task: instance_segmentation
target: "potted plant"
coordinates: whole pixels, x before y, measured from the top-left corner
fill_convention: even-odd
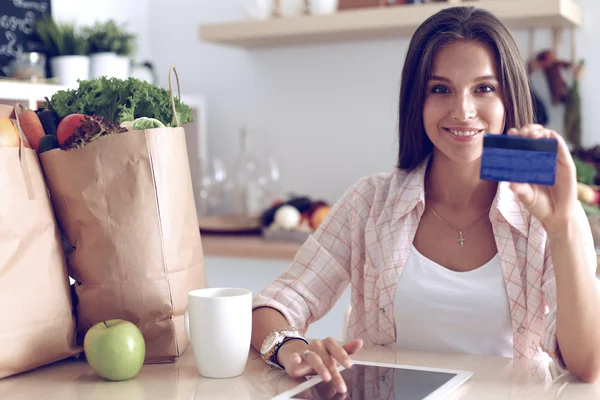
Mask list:
[[[88,45],[83,35],[75,29],[74,25],[69,23],[58,23],[53,19],[49,17],[44,17],[36,22],[36,35],[44,47],[44,52],[50,60],[51,75],[57,78],[61,84],[76,88],[78,79],[84,80],[89,79],[89,70],[90,60],[88,54]]]
[[[136,37],[137,36],[127,31],[125,25],[119,25],[113,20],[109,20],[103,23],[98,22],[93,26],[84,29],[90,48],[90,70],[91,78],[97,78],[103,76],[125,79],[129,77],[131,64],[130,59],[135,49]]]

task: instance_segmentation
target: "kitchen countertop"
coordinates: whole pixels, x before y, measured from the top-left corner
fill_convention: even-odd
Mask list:
[[[244,374],[238,377],[229,379],[207,379],[198,375],[190,346],[174,364],[145,365],[139,375],[132,380],[121,382],[107,382],[96,376],[84,360],[65,360],[30,372],[0,380],[0,398],[15,400],[35,399],[56,400],[97,399],[157,400],[232,399],[267,399],[291,388],[301,381],[290,378],[280,371],[267,369],[265,365],[256,352],[252,350]],[[369,361],[474,371],[474,375],[450,397],[457,400],[504,399],[518,400],[525,399],[555,399],[584,400],[600,398],[600,384],[585,384],[568,375],[552,378],[547,361],[516,360],[504,358],[398,351],[381,347],[362,349],[354,358]]]

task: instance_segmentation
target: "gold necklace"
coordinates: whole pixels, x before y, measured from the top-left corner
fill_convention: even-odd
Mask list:
[[[458,242],[460,246],[460,247],[464,247],[464,243],[465,243],[467,239],[463,237],[463,231],[465,231],[468,229],[488,214],[491,208],[492,207],[488,208],[486,212],[475,220],[469,225],[465,228],[461,229],[458,229],[452,225],[446,220],[437,213],[433,207],[433,206],[429,205],[429,206],[436,217],[446,224],[446,225],[455,230],[459,230],[459,235]]]

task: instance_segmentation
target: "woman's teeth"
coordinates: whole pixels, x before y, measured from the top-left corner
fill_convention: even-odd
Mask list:
[[[460,136],[472,136],[478,133],[480,131],[458,131],[450,129],[448,129],[453,135]]]

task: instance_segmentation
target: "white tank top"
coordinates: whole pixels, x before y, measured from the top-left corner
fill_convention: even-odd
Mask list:
[[[509,303],[499,256],[498,254],[483,266],[469,272],[458,272],[450,270],[421,255],[415,247],[411,245],[411,251],[397,285],[394,301],[394,315],[397,340],[396,346],[403,349],[423,351],[448,352],[513,357],[513,335]]]

